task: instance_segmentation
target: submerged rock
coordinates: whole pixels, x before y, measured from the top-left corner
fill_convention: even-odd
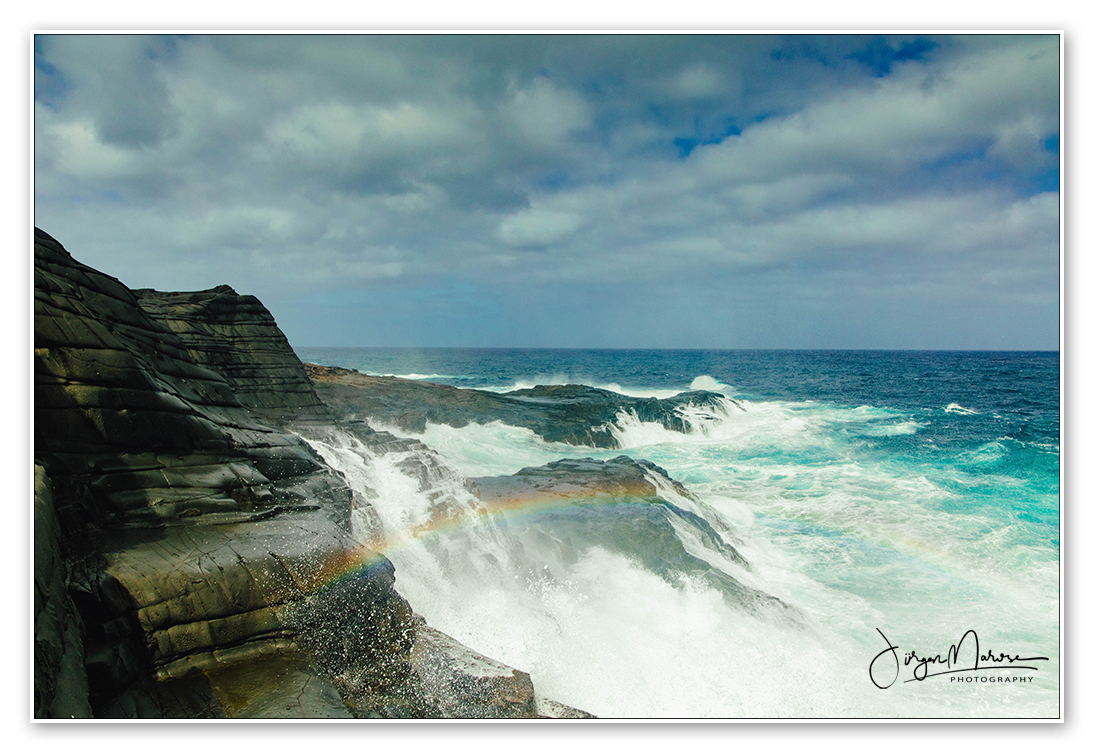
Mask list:
[[[729,603],[759,614],[798,621],[797,611],[775,597],[740,581],[752,568],[735,546],[736,538],[731,526],[714,510],[697,499],[663,469],[650,462],[621,456],[607,461],[589,458],[560,460],[539,467],[525,468],[510,476],[473,478],[471,488],[502,527],[512,530],[515,539],[533,543],[539,559],[549,559],[547,570],[557,569],[563,581],[566,569],[593,547],[607,548],[640,564],[675,586],[687,578],[696,578],[724,594]],[[715,566],[710,558],[722,559],[722,566]],[[740,573],[737,578],[727,569]]]

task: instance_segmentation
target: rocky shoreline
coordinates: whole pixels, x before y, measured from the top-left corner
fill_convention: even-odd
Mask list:
[[[615,440],[604,427],[622,410],[682,431],[677,407],[684,402],[711,404],[721,396],[695,392],[670,400],[639,399],[570,384],[500,394],[441,387],[301,363],[263,304],[226,286],[186,294],[128,289],[116,279],[79,263],[50,235],[35,230],[34,444],[34,717],[39,718],[582,718],[589,714],[537,696],[529,674],[487,658],[427,625],[397,591],[395,569],[377,545],[383,534],[367,500],[305,442],[337,430],[351,434],[376,453],[416,449],[409,472],[427,485],[438,470],[423,444],[369,428],[365,417],[409,429],[423,429],[427,421],[457,425],[498,420],[531,429],[550,441],[609,448]],[[622,483],[656,517],[668,502],[643,485],[644,467],[625,457],[597,467],[579,462],[468,483],[487,502],[516,488]],[[726,555],[740,557],[722,532],[709,531]],[[374,522],[375,530],[351,533],[350,518]]]
[[[583,385],[543,385],[501,393],[420,382],[391,376],[369,376],[350,369],[304,364],[321,400],[342,415],[356,415],[372,418],[407,431],[422,432],[428,423],[445,424],[458,428],[474,423],[502,422],[508,425],[530,429],[547,441],[582,446],[616,449],[619,444],[609,428],[621,412],[631,414],[640,421],[660,424],[673,431],[686,431],[687,427],[678,409],[689,405],[702,408],[718,407],[724,398],[722,394],[705,391],[684,392],[670,398],[638,398]]]

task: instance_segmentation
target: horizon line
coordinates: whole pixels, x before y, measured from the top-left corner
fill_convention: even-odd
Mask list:
[[[935,353],[946,352],[957,353],[1059,353],[1062,348],[1005,348],[1001,349],[981,348],[927,348],[843,347],[667,347],[589,346],[507,346],[406,345],[295,345],[290,344],[294,348],[360,350],[537,350],[580,351],[668,351],[691,352],[711,351],[732,352],[748,351],[761,352],[908,352]]]

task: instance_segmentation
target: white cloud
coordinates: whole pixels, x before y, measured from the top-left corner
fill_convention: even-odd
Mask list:
[[[704,63],[696,63],[683,68],[664,84],[665,94],[678,99],[709,99],[718,98],[727,99],[737,96],[740,85],[739,76],[735,71],[725,72],[719,71]]]
[[[298,211],[296,207],[284,207],[232,204],[225,207],[209,207],[195,227],[191,243],[207,245],[213,247],[236,247],[243,248],[292,246],[313,243],[320,239],[327,231],[327,225],[323,218]]]
[[[568,212],[536,209],[532,209],[518,213],[503,220],[498,226],[496,236],[502,243],[515,248],[540,248],[558,244],[575,236],[583,224],[581,218],[576,214]]]
[[[987,150],[987,156],[997,157],[1016,167],[1024,169],[1037,169],[1047,164],[1048,156],[1042,147],[1047,135],[1054,131],[1043,117],[1030,116],[1016,122],[1005,123],[996,130],[994,143]]]
[[[515,124],[522,136],[535,146],[550,148],[559,146],[575,132],[589,127],[591,123],[589,108],[577,94],[560,88],[546,78],[536,78],[529,87],[517,90],[505,107],[505,111]]]
[[[332,102],[299,108],[270,126],[268,136],[270,150],[288,149],[314,160],[331,161],[353,158],[419,154],[457,148],[469,144],[468,130],[453,118],[451,112],[431,111],[425,104],[405,102],[388,107],[380,107],[342,102]]]
[[[1018,44],[980,56],[959,58],[942,67],[908,64],[890,76],[836,94],[788,116],[770,118],[721,143],[697,148],[693,154],[711,181],[755,182],[805,171],[839,171],[904,170],[960,152],[974,150],[984,143],[999,144],[996,149],[1008,154],[1019,148],[1029,151],[1055,128],[1055,90],[1059,72],[1050,46],[1042,42],[1031,53],[1030,44]]]
[[[767,181],[728,186],[718,194],[726,202],[724,211],[749,222],[768,220],[801,211],[830,196],[852,190],[855,184],[850,176],[836,172],[820,173],[804,172],[798,174]]]
[[[46,108],[39,105],[36,109],[36,128],[37,156],[49,163],[52,171],[81,180],[102,181],[110,182],[136,175],[143,167],[140,156],[130,150],[100,141],[92,123],[84,119],[65,122],[54,119]]]
[[[260,248],[254,249],[249,258],[258,273],[282,284],[289,283],[299,286],[304,290],[327,289],[342,289],[377,280],[392,280],[400,277],[407,271],[407,265],[396,248],[365,246],[348,253],[337,251],[329,247],[320,247],[318,253],[314,247],[305,246],[288,253],[278,252],[271,254]]]

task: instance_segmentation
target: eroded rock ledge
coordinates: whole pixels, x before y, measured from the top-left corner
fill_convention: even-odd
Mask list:
[[[382,553],[363,548],[348,530],[351,511],[368,505],[287,426],[314,432],[333,421],[270,315],[258,300],[223,287],[192,293],[132,292],[119,281],[77,262],[48,234],[35,230],[35,602],[34,711],[37,718],[128,717],[554,716],[571,712],[535,698],[528,675],[499,665],[482,672],[485,659],[428,628],[396,591],[394,569]],[[378,445],[406,442],[360,426],[356,431]]]
[[[730,524],[652,462],[620,456],[608,461],[585,458],[562,459],[539,467],[525,468],[509,476],[482,477],[471,480],[473,493],[489,508],[536,505],[550,511],[552,522],[551,535],[543,539],[536,526],[517,521],[506,525],[522,527],[519,536],[527,541],[539,537],[538,545],[545,551],[559,550],[558,541],[565,540],[567,549],[579,551],[595,547],[615,547],[619,553],[642,564],[645,569],[672,582],[684,575],[700,579],[725,595],[728,601],[759,615],[796,623],[801,619],[797,610],[779,599],[746,584],[688,551],[677,532],[677,527],[688,527],[691,536],[747,573],[753,569],[737,548],[740,542]],[[559,551],[558,556],[563,559],[567,552]]]
[[[341,413],[372,417],[388,425],[416,432],[424,431],[427,423],[445,424],[458,428],[474,423],[484,424],[497,421],[513,426],[528,428],[548,441],[583,446],[616,449],[619,443],[609,427],[621,413],[631,414],[640,421],[660,424],[668,429],[683,432],[688,428],[679,411],[684,405],[708,408],[720,407],[726,396],[708,391],[683,392],[670,398],[638,398],[583,385],[547,385],[501,393],[439,385],[394,377],[370,376],[350,369],[304,364],[318,394],[324,402]]]

